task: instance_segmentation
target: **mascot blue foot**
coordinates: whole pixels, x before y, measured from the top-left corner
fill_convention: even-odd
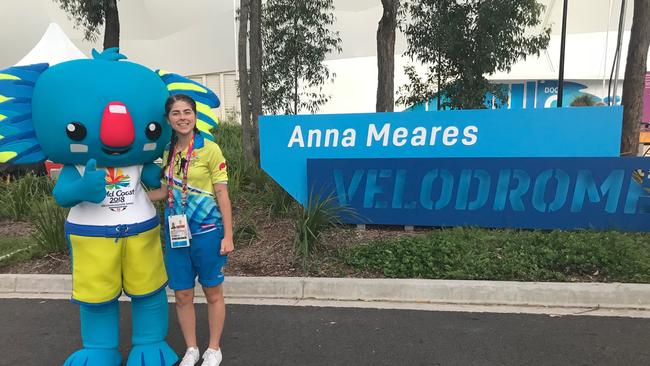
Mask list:
[[[116,350],[90,349],[80,349],[69,356],[64,365],[65,366],[119,366],[121,363],[121,354]]]
[[[127,366],[170,366],[178,361],[178,357],[165,340],[168,330],[168,307],[166,294],[163,288],[157,293],[147,297],[132,299],[132,313],[133,329],[132,342],[133,346],[127,361]]]
[[[119,306],[117,301],[108,304],[95,306],[81,305],[80,310],[81,332],[83,344],[84,348],[70,355],[63,366],[120,366],[122,358],[118,350],[119,336],[118,328],[119,324]]]
[[[175,364],[178,359],[177,355],[165,341],[152,344],[133,346],[128,358],[127,366],[169,366]]]

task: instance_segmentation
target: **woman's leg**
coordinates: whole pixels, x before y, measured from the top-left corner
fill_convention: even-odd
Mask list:
[[[178,319],[187,347],[197,347],[196,334],[196,322],[195,311],[193,302],[194,294],[194,288],[183,290],[175,291],[176,310]]]
[[[216,350],[220,350],[220,340],[224,325],[225,315],[225,305],[222,285],[217,286],[207,287],[203,287],[207,302],[210,337],[208,349],[209,348]]]

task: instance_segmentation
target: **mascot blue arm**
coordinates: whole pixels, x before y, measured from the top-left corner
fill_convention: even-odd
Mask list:
[[[66,232],[70,241],[74,233],[71,253],[73,269],[73,301],[80,304],[81,335],[83,348],[69,356],[64,366],[117,366],[121,364],[119,345],[119,305],[103,281],[92,281],[94,268],[107,262],[101,251],[93,253],[99,260],[79,256],[104,240],[97,232],[113,233],[105,250],[115,247],[122,236],[137,235],[138,231],[122,229],[143,229],[138,214],[152,212],[155,217],[145,222],[157,225],[157,216],[148,199],[137,187],[142,184],[155,189],[160,186],[160,168],[151,162],[161,156],[172,132],[164,119],[164,101],[170,94],[185,93],[197,101],[197,126],[204,137],[213,139],[212,131],[219,123],[212,110],[220,105],[217,96],[202,85],[178,75],[159,70],[154,72],[140,65],[120,60],[126,59],[115,48],[99,53],[93,50],[93,59],[69,61],[50,67],[46,64],[12,67],[0,71],[0,163],[31,164],[49,159],[64,165],[52,194],[59,205],[71,208],[66,224]],[[179,358],[164,340],[168,327],[168,308],[164,285],[156,290],[150,279],[148,285],[153,291],[132,294],[132,346],[126,366],[171,366]],[[164,273],[162,253],[135,262],[140,269],[145,268]],[[157,233],[149,247],[160,248],[157,226],[148,231]],[[141,200],[120,206],[121,199],[138,195]],[[88,285],[93,288],[89,300],[80,295]],[[134,206],[130,211],[136,221],[119,222],[130,215],[123,212]],[[92,299],[97,293],[108,293],[107,301]],[[124,270],[118,265],[100,273]],[[120,281],[129,274],[117,273],[115,277]],[[75,290],[77,281],[84,281],[85,286]],[[89,236],[71,232],[80,228]],[[116,221],[120,223],[114,227],[105,223]],[[80,255],[74,248],[82,248]],[[92,223],[84,222],[90,216]]]
[[[153,163],[148,163],[144,165],[141,178],[143,184],[151,189],[155,189],[160,188],[161,184],[161,178],[160,180],[161,172],[161,168],[157,165]]]
[[[52,193],[58,205],[68,208],[72,207],[84,201],[95,203],[99,203],[103,201],[106,196],[105,181],[106,174],[105,171],[96,169],[96,160],[90,159],[85,168],[83,178],[75,166],[65,165],[61,171],[58,179]]]

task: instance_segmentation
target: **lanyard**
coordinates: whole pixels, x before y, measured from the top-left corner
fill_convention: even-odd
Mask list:
[[[193,150],[194,140],[194,136],[192,136],[187,151],[184,165],[182,168],[183,171],[182,182],[181,208],[184,214],[185,209],[187,206],[187,193],[188,187],[187,183],[188,179],[188,174],[191,156]],[[168,203],[170,211],[173,215],[174,211],[174,198],[173,194],[174,178],[173,169],[176,156],[176,145],[171,153],[172,153],[172,158],[169,165],[168,174],[167,186],[168,190]]]

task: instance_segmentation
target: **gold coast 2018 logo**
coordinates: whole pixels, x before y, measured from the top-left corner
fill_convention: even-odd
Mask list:
[[[114,190],[124,188],[129,186],[130,182],[130,178],[128,175],[124,175],[122,169],[116,168],[108,168],[106,178],[106,189],[110,190]]]
[[[135,189],[125,190],[125,188],[129,187],[131,180],[129,175],[125,175],[121,168],[107,168],[106,183],[108,206],[112,211],[123,211],[130,204],[135,193]]]

